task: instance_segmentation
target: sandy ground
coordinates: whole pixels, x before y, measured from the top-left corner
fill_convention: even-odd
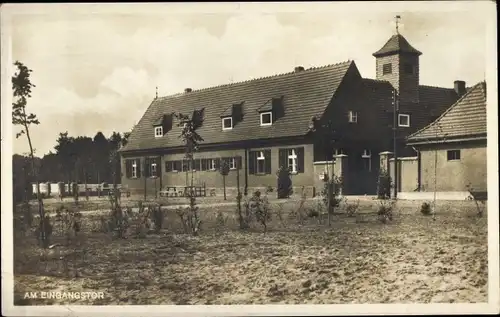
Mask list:
[[[419,213],[416,204],[399,204],[392,223],[383,224],[378,221],[375,212],[376,202],[362,205],[358,215],[350,218],[341,213],[334,216],[331,227],[312,218],[300,226],[295,219],[286,215],[284,221],[279,221],[275,215],[266,234],[258,224],[248,232],[239,232],[233,206],[219,206],[227,218],[224,225],[215,221],[215,209],[207,207],[201,210],[203,221],[203,233],[197,237],[180,233],[177,216],[172,212],[167,215],[165,232],[140,239],[113,240],[108,234],[96,232],[98,216],[84,215],[84,234],[71,248],[61,247],[44,254],[34,246],[34,239],[30,236],[15,239],[15,279],[17,304],[28,303],[22,300],[25,291],[103,291],[106,297],[102,300],[30,300],[30,304],[44,305],[49,304],[265,304],[273,303],[292,304],[381,303],[466,303],[487,301],[487,218],[477,218],[474,206],[469,203],[440,204],[435,221]],[[62,254],[66,254],[67,262],[59,259]]]

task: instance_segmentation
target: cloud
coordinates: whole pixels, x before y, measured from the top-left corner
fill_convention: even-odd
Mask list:
[[[109,135],[112,131],[128,131],[140,118],[154,97],[157,85],[161,96],[177,93],[188,87],[195,89],[290,71],[297,65],[309,67],[341,62],[350,59],[355,61],[364,77],[374,77],[374,59],[371,54],[382,46],[393,32],[392,13],[359,12],[346,17],[346,12],[266,14],[256,12],[231,14],[168,14],[151,16],[143,15],[78,15],[72,14],[22,15],[13,20],[13,58],[21,60],[33,70],[33,82],[37,85],[27,106],[40,117],[41,125],[34,128],[34,141],[41,155],[53,147],[59,132],[67,131],[74,135],[94,135],[99,130]],[[424,53],[421,59],[421,83],[451,87],[453,80],[460,78],[471,84],[484,78],[485,38],[477,35],[484,31],[484,23],[480,15],[463,12],[441,13],[433,18],[425,13],[404,13],[402,31],[412,45]],[[23,152],[27,150],[26,141],[14,141],[14,152]]]

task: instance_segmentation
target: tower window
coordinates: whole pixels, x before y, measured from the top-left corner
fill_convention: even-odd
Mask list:
[[[348,119],[349,123],[357,123],[358,119],[358,113],[354,111],[349,111],[348,115]]]
[[[392,64],[390,63],[386,63],[388,64],[384,64],[383,67],[382,71],[384,75],[387,74],[391,74],[392,72]]]
[[[404,70],[405,74],[414,74],[414,69],[413,65],[409,63],[405,63],[404,66]]]

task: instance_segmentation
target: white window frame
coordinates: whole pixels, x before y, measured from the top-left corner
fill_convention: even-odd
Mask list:
[[[229,169],[231,170],[235,170],[236,168],[236,161],[234,157],[230,158],[229,159],[229,163],[228,161]]]
[[[259,151],[256,160],[257,160],[256,169],[256,174],[265,174],[265,158],[264,151]],[[264,161],[264,164],[263,171],[259,171],[259,161]]]
[[[448,162],[459,161],[461,160],[461,150],[459,149],[454,149],[450,150],[447,150],[447,160]],[[449,159],[448,157],[448,153],[451,152],[457,152],[459,157],[458,159],[454,158],[455,159]]]
[[[216,167],[216,160],[214,159],[207,159],[207,171],[214,171],[216,170],[215,165]]]
[[[410,115],[408,114],[399,114],[398,117],[398,126],[401,127],[410,127],[411,123],[410,125]],[[405,125],[401,124],[401,119],[403,118],[407,118],[408,122],[407,126],[405,123]]]
[[[133,160],[132,165],[131,177],[133,178],[137,178],[137,160]]]
[[[363,160],[368,160],[368,171],[371,172],[372,168],[371,152],[372,151],[368,149],[364,149],[363,154],[361,156]]]
[[[353,110],[349,111],[348,118],[349,123],[357,123],[358,121],[358,113],[355,111],[351,111]]]
[[[291,173],[294,174],[298,173],[298,157],[295,149],[288,149],[287,152],[288,165]],[[290,160],[292,160],[292,164],[290,164]]]
[[[264,112],[260,113],[260,126],[268,126],[272,125],[273,118],[272,113],[271,111],[267,112]],[[263,120],[263,116],[266,116],[264,115],[269,115],[270,120],[269,120],[270,122],[268,123],[264,123]]]
[[[222,123],[221,121],[222,126],[222,130],[232,130],[233,126],[233,121],[232,117],[226,117],[222,118]],[[225,127],[225,124],[224,124],[226,120],[230,120],[231,124],[230,123],[230,127]]]
[[[150,172],[150,177],[155,178],[153,177],[157,177],[157,164],[155,163],[151,163]]]
[[[158,126],[154,127],[154,132],[155,138],[159,138],[163,137],[163,127],[161,126]]]

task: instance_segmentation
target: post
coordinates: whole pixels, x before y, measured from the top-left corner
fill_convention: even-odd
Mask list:
[[[227,175],[223,174],[223,188],[224,196],[224,200],[227,200],[226,195],[226,184],[225,182],[226,176]]]
[[[398,94],[396,90],[393,90],[393,99],[394,111],[393,134],[393,142],[394,150],[393,148],[394,160],[394,193],[393,195],[394,199],[397,199],[398,188],[399,184],[398,179],[398,166],[397,143],[397,135],[398,119],[399,103],[398,98]]]
[[[145,157],[143,167],[144,165],[143,174],[142,172],[144,179],[144,198],[145,202],[147,198],[147,179],[146,174],[147,166],[146,168],[147,159],[149,158]]]

